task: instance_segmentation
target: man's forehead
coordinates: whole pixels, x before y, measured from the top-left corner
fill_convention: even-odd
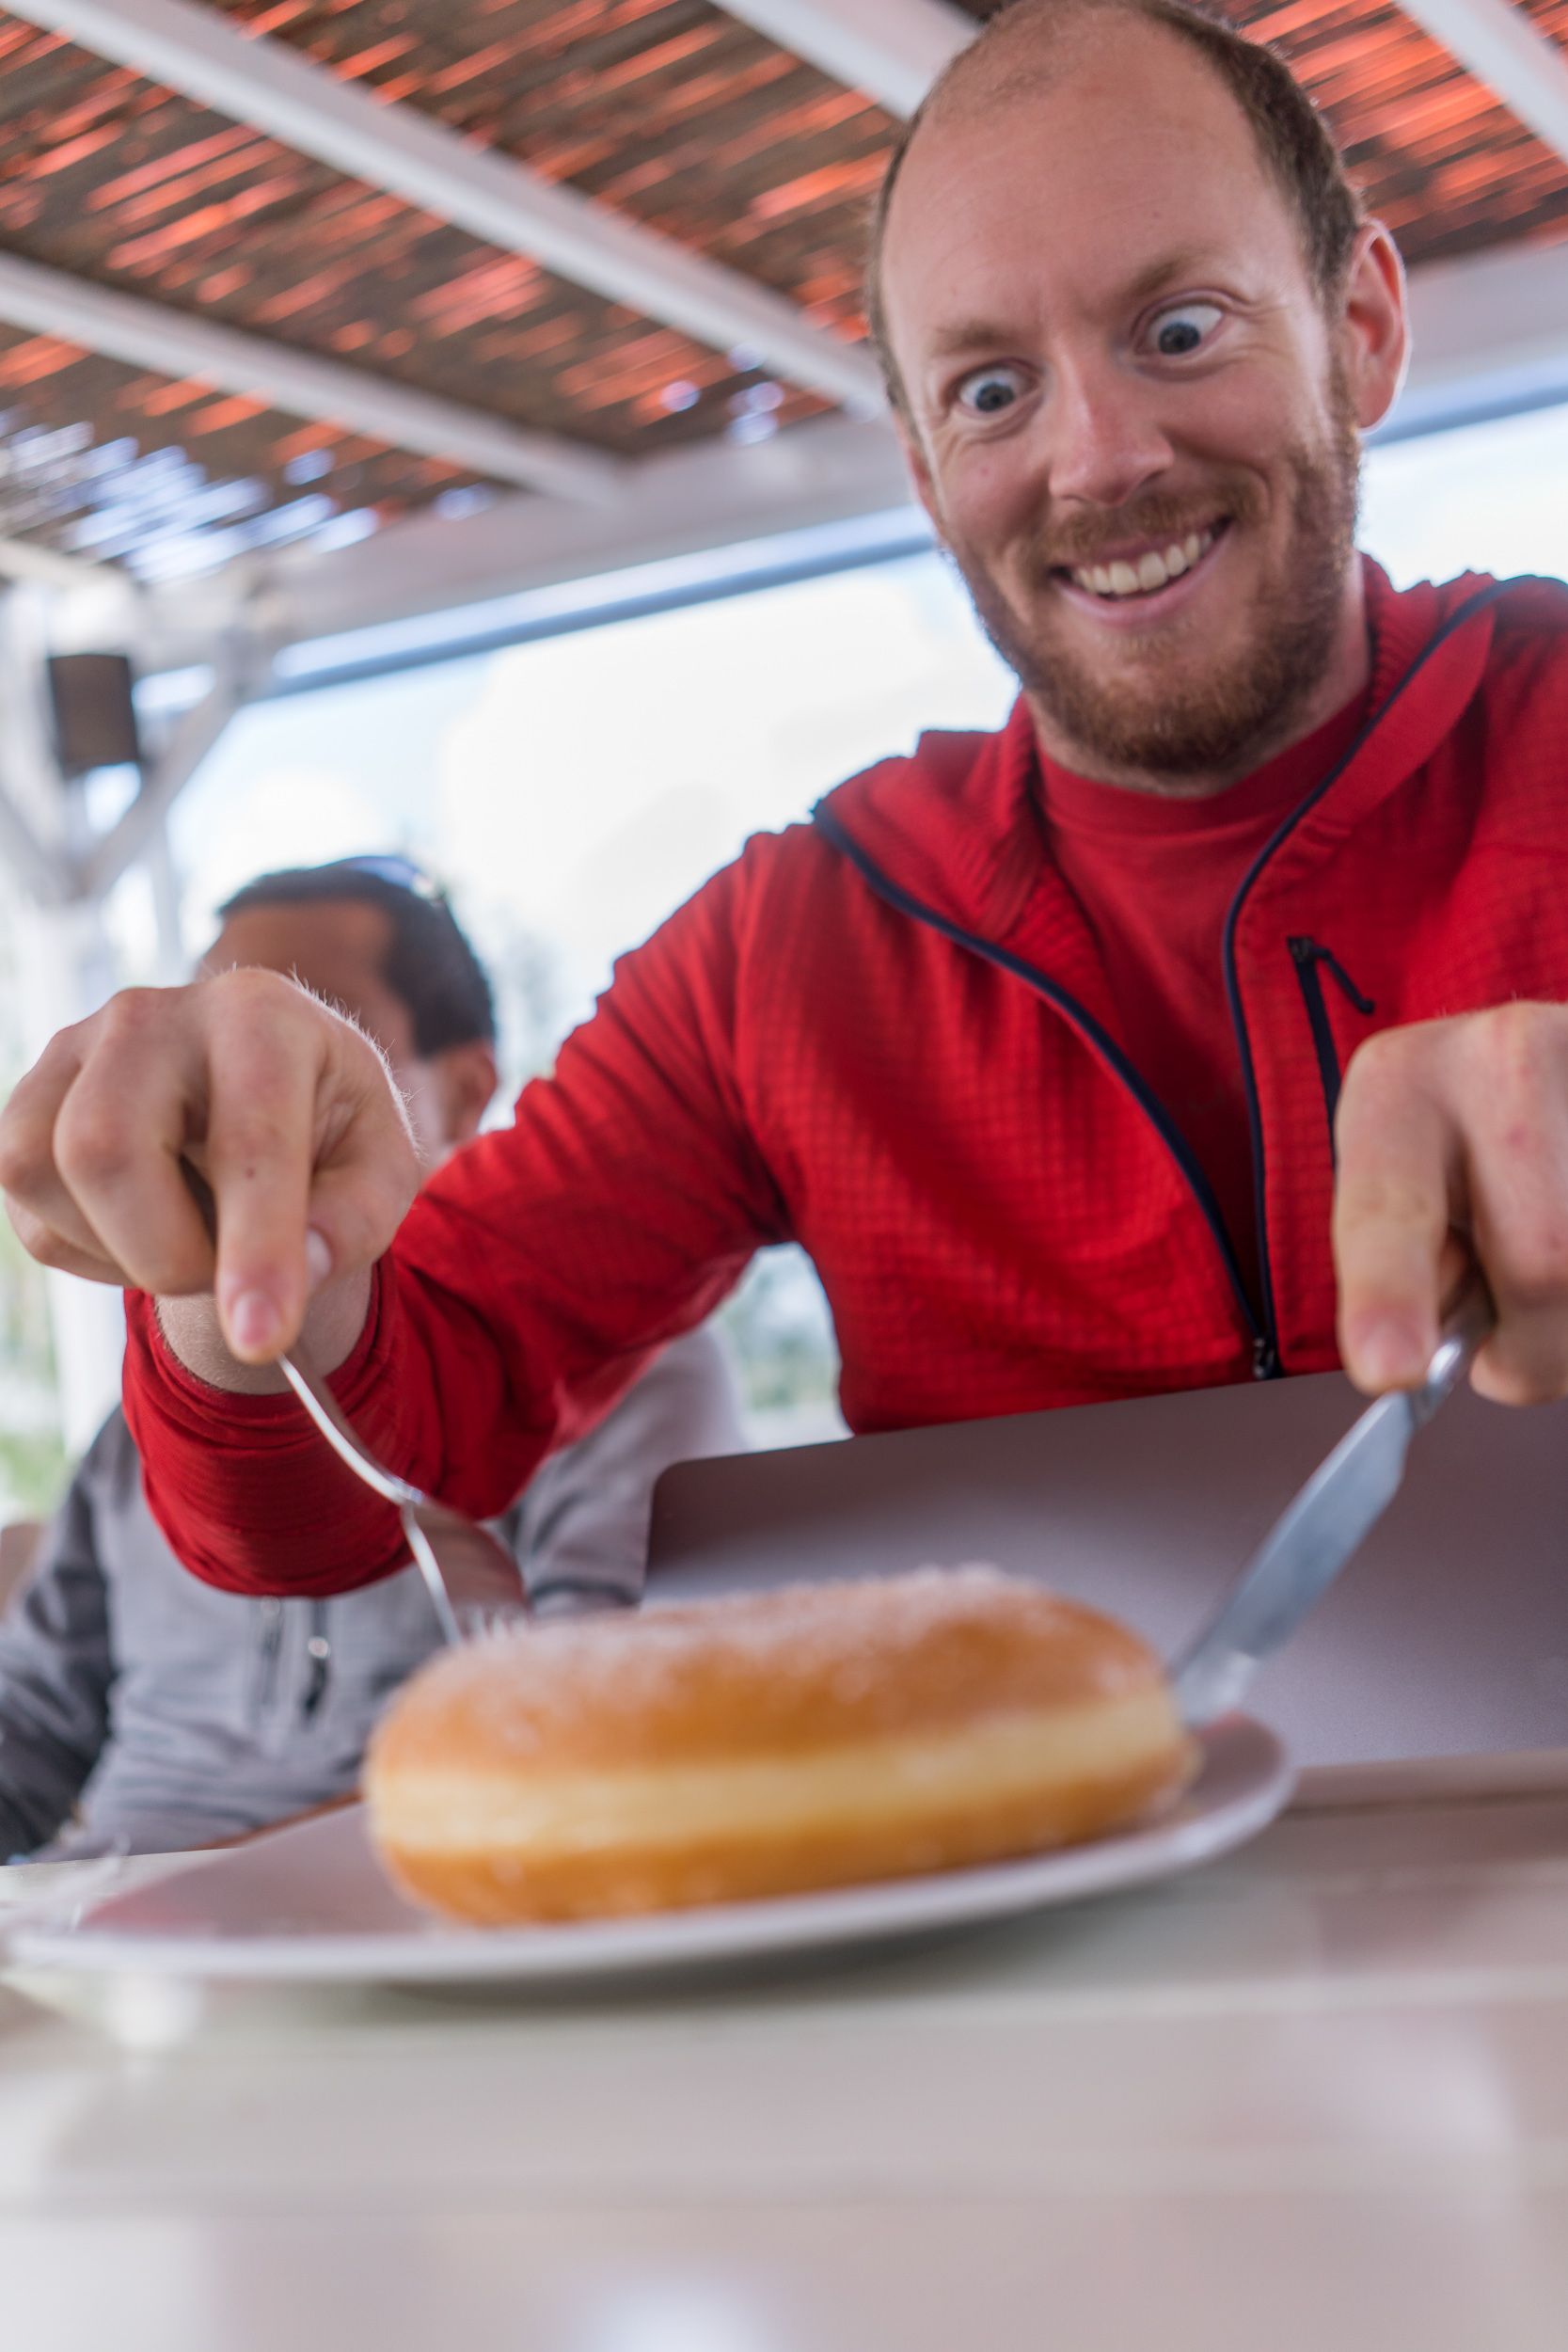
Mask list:
[[[226,918],[206,961],[210,964],[255,961],[267,962],[326,958],[335,962],[379,971],[391,939],[391,920],[385,908],[355,898],[267,902],[239,909]]]
[[[1191,284],[1271,250],[1293,255],[1299,241],[1282,195],[1267,171],[1253,126],[1227,85],[1192,44],[1158,23],[1117,10],[1097,29],[1117,28],[1119,51],[1101,38],[1077,43],[1061,72],[1004,91],[990,107],[953,100],[941,107],[912,139],[889,207],[881,262],[882,294],[891,327],[918,311],[922,350],[940,330],[943,349],[967,348],[1002,324],[992,308],[1010,309],[1021,276],[1034,294],[1053,278],[1099,302],[1136,302],[1186,277]]]
[[[1140,87],[1151,73],[1164,87],[1172,74],[1197,76],[1224,101],[1229,94],[1223,75],[1193,39],[1132,0],[1061,0],[1060,7],[1023,13],[1008,38],[990,37],[958,53],[926,101],[905,151],[911,158],[930,137],[953,131],[983,142],[987,125],[1003,110],[1018,105],[1046,109],[1059,103],[1074,106],[1085,85],[1098,85],[1125,95],[1133,114],[1144,101]]]
[[[238,910],[226,920],[202,964],[209,974],[240,963],[293,974],[319,993],[342,1006],[395,1055],[404,1049],[404,1033],[413,1018],[409,1009],[385,978],[386,961],[392,940],[391,917],[386,909],[361,900],[340,899],[261,905]]]
[[[1233,184],[1238,170],[1253,181],[1264,170],[1257,136],[1234,92],[1205,56],[1173,29],[1135,12],[1112,9],[1092,19],[1087,31],[1048,53],[1037,72],[993,75],[974,87],[961,84],[937,101],[910,141],[890,203],[885,234],[889,251],[931,222],[965,210],[976,194],[1006,201],[1008,175],[1017,194],[1021,160],[1035,189],[1055,187],[1089,195],[1114,170],[1138,169],[1152,181],[1178,181],[1200,205],[1209,189]]]

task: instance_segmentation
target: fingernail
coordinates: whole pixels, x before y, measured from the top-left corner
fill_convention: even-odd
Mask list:
[[[241,1294],[230,1302],[227,1317],[230,1344],[240,1354],[261,1354],[275,1343],[278,1327],[278,1317],[275,1305],[264,1292],[252,1290]]]
[[[1381,1390],[1411,1384],[1420,1378],[1425,1364],[1419,1339],[1412,1326],[1386,1317],[1364,1327],[1355,1339],[1351,1354],[1354,1374],[1363,1387]]]
[[[328,1278],[332,1270],[332,1253],[325,1236],[315,1229],[309,1229],[307,1233],[305,1247],[309,1294],[313,1295]]]

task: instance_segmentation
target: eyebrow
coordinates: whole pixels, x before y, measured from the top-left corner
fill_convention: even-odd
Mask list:
[[[1166,287],[1191,277],[1201,277],[1213,267],[1218,258],[1212,248],[1196,246],[1177,250],[1148,264],[1119,291],[1119,298],[1136,305]],[[994,348],[1010,341],[1012,337],[997,324],[979,315],[955,323],[938,331],[932,341],[930,357],[947,358],[974,350]]]
[[[1125,290],[1127,296],[1133,301],[1142,301],[1167,285],[1193,277],[1203,277],[1218,259],[1211,247],[1194,246],[1181,249],[1152,263],[1139,273]]]

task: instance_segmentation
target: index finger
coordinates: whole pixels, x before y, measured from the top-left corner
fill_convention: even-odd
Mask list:
[[[356,1025],[296,985],[268,976],[268,986],[287,991],[277,1017],[260,1021],[237,994],[214,1022],[212,1087],[203,1164],[217,1207],[216,1295],[221,1327],[232,1353],[244,1361],[269,1362],[296,1341],[309,1297],[327,1276],[361,1272],[386,1250],[419,1185],[419,1160],[406,1111],[384,1056]]]
[[[1415,1387],[1422,1381],[1438,1340],[1444,1295],[1450,1275],[1449,1234],[1459,1212],[1459,1137],[1443,1106],[1422,1079],[1418,1046],[1408,1041],[1401,1062],[1391,1047],[1373,1055],[1365,1046],[1350,1067],[1336,1123],[1338,1163],[1332,1241],[1338,1285],[1338,1334],[1341,1359],[1352,1379],[1368,1393]]]
[[[247,993],[214,997],[206,1130],[198,1157],[212,1194],[216,1243],[214,1291],[226,1343],[240,1361],[270,1362],[298,1338],[315,1270],[308,1259],[309,1213],[317,1141],[318,1098],[326,1057],[325,1007],[301,1022],[280,1002],[277,1018],[261,1018]]]

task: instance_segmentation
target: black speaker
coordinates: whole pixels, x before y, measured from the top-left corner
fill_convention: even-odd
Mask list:
[[[99,768],[130,764],[141,768],[142,752],[134,703],[134,679],[130,660],[121,654],[87,652],[50,656],[47,665],[58,763],[67,780],[75,780]]]

